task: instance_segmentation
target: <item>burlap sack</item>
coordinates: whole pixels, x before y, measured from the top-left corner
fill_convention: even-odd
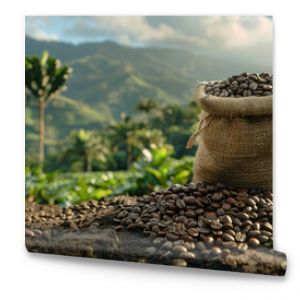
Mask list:
[[[229,186],[245,188],[255,187],[272,189],[272,96],[260,97],[225,98],[205,95],[204,88],[201,84],[196,91],[196,100],[202,109],[200,116],[198,129],[191,137],[188,142],[188,148],[195,144],[199,144],[194,165],[194,170],[193,181],[198,182],[202,181],[210,183],[215,183],[220,182]]]

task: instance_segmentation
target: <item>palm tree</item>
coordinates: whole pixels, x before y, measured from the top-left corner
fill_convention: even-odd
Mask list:
[[[126,168],[128,169],[130,166],[132,162],[133,158],[133,141],[132,137],[137,130],[142,128],[145,124],[138,122],[133,122],[131,118],[127,115],[125,113],[121,113],[121,120],[110,125],[109,128],[111,141],[113,145],[118,145],[118,148],[123,151],[126,152]]]
[[[151,111],[159,108],[159,106],[157,102],[155,100],[146,98],[140,101],[137,106],[137,110],[143,112],[147,113],[151,112]]]
[[[73,131],[71,134],[71,145],[66,151],[64,156],[65,158],[70,157],[74,160],[82,160],[84,163],[83,169],[88,172],[92,171],[93,161],[96,160],[103,162],[106,162],[109,154],[109,150],[107,145],[103,138],[95,133],[91,131],[87,131],[83,129],[78,130],[80,131]]]
[[[44,126],[44,114],[46,102],[50,100],[55,98],[58,94],[66,89],[65,84],[71,73],[72,69],[65,65],[61,65],[60,61],[50,56],[46,50],[42,55],[40,59],[36,56],[30,57],[25,57],[25,86],[38,101],[39,105],[39,159],[41,166],[44,161],[44,137],[45,133]]]

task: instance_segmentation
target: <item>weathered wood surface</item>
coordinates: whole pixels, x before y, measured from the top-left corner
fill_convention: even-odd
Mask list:
[[[136,262],[163,264],[171,264],[173,257],[168,257],[162,258],[161,255],[147,255],[146,248],[152,246],[151,240],[140,233],[125,230],[119,231],[115,230],[115,225],[113,221],[114,213],[112,212],[97,218],[88,227],[77,229],[66,229],[62,227],[56,228],[44,229],[38,228],[37,234],[33,237],[26,237],[26,247],[29,252],[45,253],[63,255],[108,259]],[[223,270],[271,275],[284,275],[286,270],[286,258],[285,254],[266,248],[248,250],[241,254],[230,254],[226,256],[204,255],[199,254],[196,260],[188,264],[188,267],[202,268],[207,269]],[[27,230],[34,230],[34,226],[27,226]]]

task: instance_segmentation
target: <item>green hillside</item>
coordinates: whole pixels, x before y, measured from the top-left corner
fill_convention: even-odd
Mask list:
[[[62,42],[53,42],[39,41],[26,37],[25,51],[27,55],[40,55],[45,48],[52,55],[74,68],[74,73],[68,84],[68,89],[64,95],[89,105],[97,110],[100,104],[104,104],[110,108],[113,114],[117,118],[122,110],[132,115],[137,102],[143,98],[151,98],[163,102],[178,101],[185,105],[191,97],[194,87],[198,80],[207,80],[220,79],[246,70],[250,72],[271,71],[267,66],[257,65],[252,61],[245,61],[241,62],[223,57],[217,57],[185,50],[161,48],[135,48],[122,46],[113,42],[89,43],[75,45]]]

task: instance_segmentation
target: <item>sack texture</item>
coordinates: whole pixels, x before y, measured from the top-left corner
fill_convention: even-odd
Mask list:
[[[202,182],[215,183],[220,182],[232,187],[249,188],[256,188],[272,189],[272,96],[260,97],[246,97],[238,98],[206,96],[202,85],[197,88],[197,101],[202,109],[200,114],[199,127],[189,140],[187,147],[198,144],[194,169],[193,182]]]

